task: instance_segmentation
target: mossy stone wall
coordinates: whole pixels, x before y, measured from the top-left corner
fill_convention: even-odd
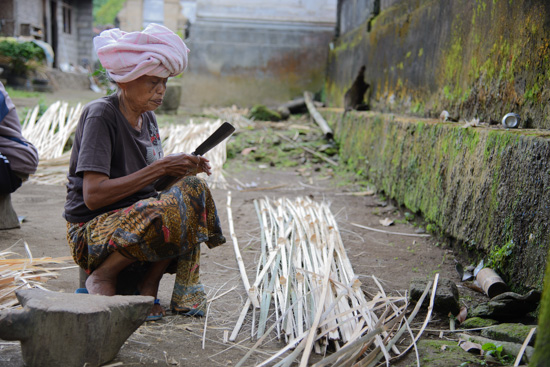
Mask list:
[[[372,86],[371,103],[376,110],[404,113],[427,117],[436,117],[445,109],[455,117],[469,120],[476,117],[484,121],[500,121],[506,113],[515,112],[522,116],[521,127],[550,128],[550,0],[482,0],[460,1],[438,0],[397,0],[389,3],[383,2],[378,13],[373,13],[360,24],[342,34],[331,44],[327,77],[325,85],[326,101],[330,107],[343,107],[343,95],[351,85],[361,65],[366,65],[366,79]],[[355,24],[347,12],[342,12],[339,22]],[[341,0],[344,6],[357,0]]]
[[[457,240],[461,248],[476,260],[483,258],[517,291],[542,287],[550,238],[550,133],[544,131],[477,127],[464,128],[462,123],[443,123],[433,120],[406,117],[370,112],[349,112],[343,120],[341,110],[325,109],[322,113],[335,129],[335,135],[339,141],[341,160],[351,168],[363,173],[385,194],[416,213],[420,214],[443,234]]]

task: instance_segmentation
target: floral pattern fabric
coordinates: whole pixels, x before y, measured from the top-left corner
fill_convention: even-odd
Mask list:
[[[170,188],[162,192],[158,196],[139,201],[129,207],[104,213],[85,223],[67,223],[67,237],[74,261],[89,274],[95,270],[111,254],[116,251],[136,262],[122,272],[118,278],[138,280],[146,271],[150,263],[170,258],[174,259],[166,271],[177,273],[170,307],[175,311],[197,315],[205,312],[206,296],[199,278],[200,245],[203,241],[210,249],[225,243],[215,205],[209,189],[205,181],[194,176],[189,176],[179,180]],[[128,276],[129,271],[137,275]]]

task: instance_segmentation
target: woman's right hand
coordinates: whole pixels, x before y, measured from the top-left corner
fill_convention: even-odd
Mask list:
[[[211,176],[211,167],[209,163],[209,160],[203,157],[185,153],[175,153],[167,156],[158,161],[165,165],[165,174],[174,177],[180,177],[197,174],[203,172]]]
[[[137,192],[147,185],[152,183],[157,182],[156,186],[160,191],[162,185],[158,186],[158,180],[170,176],[178,178],[203,172],[211,176],[211,167],[208,159],[201,156],[197,156],[183,153],[169,155],[156,161],[150,165],[142,169],[127,176],[111,179],[105,174],[97,172],[89,171],[84,172],[83,193],[85,203],[91,211],[111,204]]]

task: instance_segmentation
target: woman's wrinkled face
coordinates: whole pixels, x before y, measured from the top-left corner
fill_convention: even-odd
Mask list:
[[[166,89],[166,85],[168,78],[163,78],[145,75],[133,81],[126,83],[125,93],[125,99],[131,104],[134,109],[139,109],[143,111],[152,111],[158,108],[162,103]]]

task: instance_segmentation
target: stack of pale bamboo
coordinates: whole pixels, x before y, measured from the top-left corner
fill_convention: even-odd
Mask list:
[[[76,129],[82,110],[80,103],[75,107],[69,107],[67,102],[57,101],[48,107],[44,114],[38,119],[39,105],[28,112],[22,127],[22,134],[37,148],[40,158],[39,165],[36,173],[30,177],[30,181],[35,183],[52,185],[65,183],[69,164],[70,152],[63,152],[64,148],[70,140]],[[163,147],[165,154],[184,152],[191,152],[216,129],[221,125],[221,120],[197,124],[179,125],[169,125],[160,129]],[[210,161],[212,169],[212,175],[206,178],[211,187],[225,187],[226,181],[221,170],[226,159],[226,140],[205,155]]]
[[[39,106],[36,106],[28,112],[22,126],[22,135],[28,140],[37,148],[39,155],[39,165],[35,174],[30,177],[30,181],[41,184],[60,184],[65,182],[67,172],[70,153],[63,153],[64,148],[69,141],[76,128],[82,109],[80,103],[75,107],[69,107],[67,102],[57,101],[48,107],[44,114],[38,119]]]
[[[221,119],[213,122],[209,121],[198,124],[194,124],[192,119],[189,124],[183,125],[169,125],[160,129],[160,134],[163,139],[162,145],[165,155],[183,152],[191,153],[209,136],[222,124]],[[202,174],[209,184],[210,188],[225,188],[227,183],[223,175],[222,167],[226,160],[226,146],[227,140],[226,139],[204,155],[210,162],[212,175],[207,177],[206,175]]]
[[[47,160],[62,157],[63,150],[76,128],[82,109],[81,104],[70,108],[67,102],[57,101],[48,107],[44,114],[37,120],[39,109],[39,105],[29,111],[24,121],[22,128],[22,135],[34,145],[37,149],[41,160]]]
[[[50,268],[43,266],[50,264],[61,264],[72,258],[68,257],[50,258],[52,257],[33,258],[30,249],[26,242],[19,241],[4,251],[0,251],[0,310],[12,308],[18,304],[15,294],[16,290],[24,288],[37,288],[46,289],[42,286],[48,279],[57,277],[58,273],[55,271],[72,268],[77,266],[70,266]],[[16,247],[22,243],[22,249],[28,257],[22,258]]]
[[[239,267],[248,298],[230,338],[235,341],[252,304],[252,335],[259,339],[254,349],[274,330],[278,338],[288,345],[259,365],[262,366],[282,358],[276,365],[289,366],[300,356],[300,366],[306,366],[312,350],[319,354],[326,354],[328,349],[339,351],[318,365],[353,366],[366,366],[384,357],[389,365],[390,353],[400,354],[394,344],[397,339],[389,340],[389,332],[401,324],[407,305],[406,296],[388,297],[377,279],[372,277],[380,290],[372,300],[367,300],[361,288],[361,283],[355,274],[345,250],[335,219],[326,203],[316,203],[307,198],[267,200],[254,201],[261,226],[261,253],[256,269],[256,278],[251,284],[248,280],[232,224],[231,193],[228,194],[228,212],[229,226]],[[241,365],[253,351],[252,349],[237,366]],[[291,348],[293,352],[281,358]]]

